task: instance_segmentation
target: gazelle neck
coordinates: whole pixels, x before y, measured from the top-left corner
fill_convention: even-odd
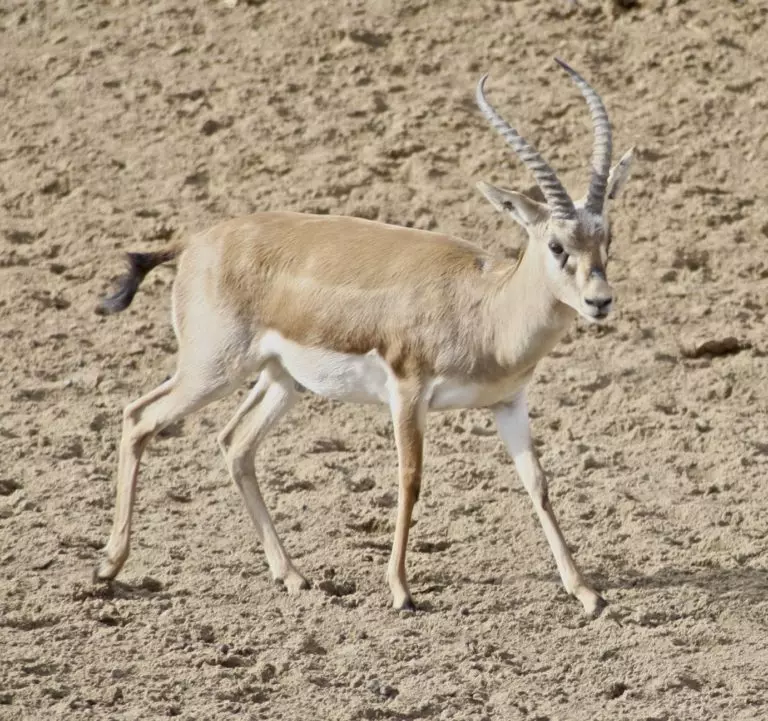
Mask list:
[[[514,372],[533,368],[541,357],[547,354],[561,338],[576,315],[576,311],[555,297],[546,283],[542,259],[539,254],[527,249],[518,265],[502,278],[498,289],[488,307],[489,323],[494,329],[495,354],[499,365]]]

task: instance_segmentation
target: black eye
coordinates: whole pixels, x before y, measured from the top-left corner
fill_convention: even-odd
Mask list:
[[[557,257],[561,256],[564,252],[563,246],[558,242],[552,239],[549,243],[549,248],[553,254]]]

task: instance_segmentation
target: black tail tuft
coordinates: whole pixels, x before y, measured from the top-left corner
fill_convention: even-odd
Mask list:
[[[175,249],[169,249],[164,251],[151,253],[127,253],[128,272],[119,279],[117,291],[112,295],[102,300],[95,310],[98,315],[109,315],[123,311],[130,305],[141,283],[149,272],[155,267],[174,258],[179,252]]]

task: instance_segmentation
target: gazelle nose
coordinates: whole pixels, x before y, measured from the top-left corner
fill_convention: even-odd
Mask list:
[[[587,305],[593,307],[598,311],[602,311],[606,310],[613,300],[612,296],[605,297],[585,298],[584,301]]]

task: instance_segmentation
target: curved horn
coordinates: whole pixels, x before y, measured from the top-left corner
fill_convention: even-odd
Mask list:
[[[588,105],[592,121],[594,134],[594,141],[592,159],[592,173],[585,207],[589,211],[596,214],[602,214],[610,169],[612,150],[612,138],[611,129],[606,109],[600,97],[594,89],[585,81],[583,77],[562,60],[555,58],[556,62],[569,74],[581,92]]]
[[[491,124],[504,138],[511,145],[515,152],[529,169],[533,172],[535,179],[543,194],[549,206],[552,217],[563,220],[575,219],[576,213],[573,202],[554,171],[533,146],[517,133],[496,111],[487,100],[484,94],[484,84],[488,76],[486,73],[479,81],[476,91],[476,101],[481,111]]]

